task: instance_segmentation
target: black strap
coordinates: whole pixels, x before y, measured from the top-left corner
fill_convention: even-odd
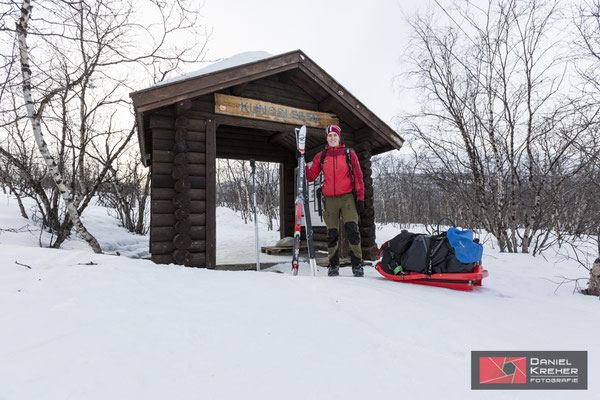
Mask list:
[[[351,154],[354,150],[351,148],[345,148],[346,159],[349,169],[351,177],[351,179],[353,187],[354,187],[354,174],[352,164]],[[327,149],[325,149],[321,152],[320,165],[320,172],[324,171],[323,170],[323,166],[326,155]]]
[[[319,187],[316,191],[315,195],[316,197],[318,208],[318,214],[320,217],[321,218],[321,222],[323,221],[323,217],[322,198],[322,187]]]
[[[438,235],[432,236],[430,242],[426,255],[426,273],[429,278],[432,273],[432,266],[431,261],[434,255],[435,255],[442,245],[446,236],[446,232]]]
[[[354,174],[353,170],[351,156],[351,152],[354,151],[350,148],[346,148],[345,151],[346,155],[346,159],[348,166],[351,178],[352,186],[352,192],[355,200],[355,202],[357,198],[357,194],[356,192]]]
[[[454,222],[454,221],[447,217],[442,217],[437,223],[437,234],[440,234],[440,223],[445,220],[449,221],[453,227],[457,227],[456,226]]]

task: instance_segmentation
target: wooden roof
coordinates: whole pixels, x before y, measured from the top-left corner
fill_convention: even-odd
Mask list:
[[[138,123],[138,136],[144,164],[147,151],[144,131],[145,113],[185,100],[195,98],[221,90],[237,86],[273,75],[285,73],[315,96],[320,107],[331,109],[343,120],[349,119],[355,121],[353,125],[358,132],[373,132],[375,141],[373,155],[394,149],[400,149],[404,141],[398,134],[299,49],[288,53],[180,80],[130,93],[135,110]]]

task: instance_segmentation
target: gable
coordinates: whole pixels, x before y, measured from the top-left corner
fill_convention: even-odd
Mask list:
[[[192,99],[205,98],[210,94],[219,93],[264,101],[314,111],[334,114],[340,119],[345,138],[353,142],[368,140],[372,146],[374,154],[400,148],[404,140],[392,129],[369,110],[328,74],[299,50],[242,65],[202,75],[131,93],[138,121],[138,132],[142,154],[148,154],[152,150],[146,146],[147,138],[144,132],[148,126],[148,115],[155,110],[170,106],[179,102]],[[322,133],[310,129],[307,144],[309,152],[323,146]],[[281,130],[288,129],[283,124]]]

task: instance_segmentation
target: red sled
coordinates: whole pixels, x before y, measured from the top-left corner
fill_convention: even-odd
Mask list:
[[[381,267],[381,262],[377,262],[376,267],[377,271],[383,276],[388,279],[399,282],[419,284],[447,288],[457,290],[472,291],[474,286],[481,286],[484,278],[488,276],[488,271],[478,264],[472,273],[444,273],[428,275],[414,272],[408,272],[401,275],[391,275],[383,271]]]

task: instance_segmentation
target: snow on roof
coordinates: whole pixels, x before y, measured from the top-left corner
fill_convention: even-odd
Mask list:
[[[170,78],[157,83],[153,87],[161,86],[167,84],[199,76],[226,69],[272,57],[275,56],[274,55],[264,51],[250,51],[237,54],[230,57],[214,63],[195,71],[187,73],[183,75]]]

